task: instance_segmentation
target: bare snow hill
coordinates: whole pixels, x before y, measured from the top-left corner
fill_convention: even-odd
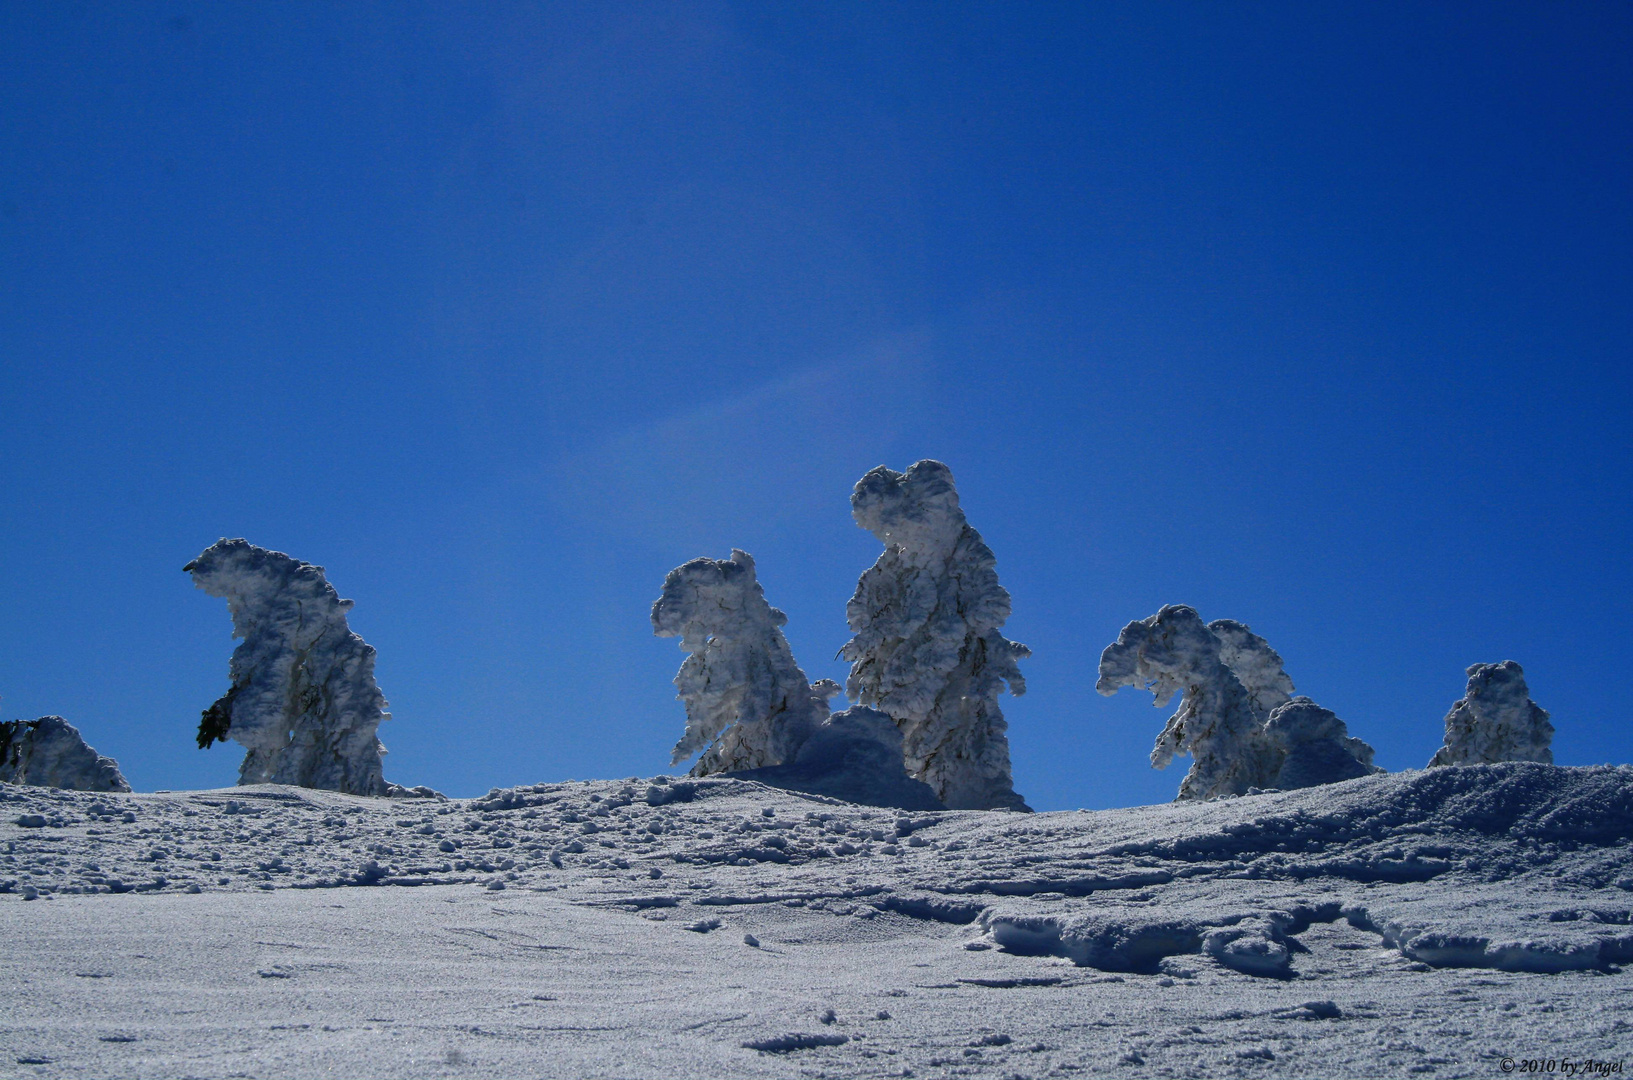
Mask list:
[[[0,1076],[149,1077],[483,1077],[1268,1076],[1498,1076],[1502,1058],[1624,1062],[1633,1052],[1633,902],[1633,769],[1512,763],[1374,776],[1298,791],[1104,812],[890,812],[728,779],[569,782],[495,791],[474,801],[388,800],[277,786],[181,793],[105,794],[0,785]]]

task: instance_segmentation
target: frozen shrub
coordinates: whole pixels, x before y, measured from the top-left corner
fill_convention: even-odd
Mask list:
[[[754,559],[744,551],[734,550],[729,560],[694,559],[669,572],[651,614],[654,631],[660,637],[680,637],[680,647],[689,654],[673,680],[687,713],[687,730],[672,752],[674,764],[703,751],[691,772],[697,776],[777,765],[789,760],[828,713],[827,699],[840,691],[837,684],[825,679],[812,686],[794,659],[782,630],[787,617],[768,603],[756,576]]]
[[[1016,696],[1026,688],[1016,661],[1031,655],[1027,647],[1006,639],[998,632],[1010,614],[1010,596],[997,580],[994,555],[962,513],[950,470],[940,462],[924,459],[900,473],[880,465],[857,483],[851,500],[854,519],[886,545],[884,553],[861,577],[846,612],[853,636],[839,654],[852,665],[847,687],[848,695],[889,715],[902,731],[907,774],[926,783],[952,809],[1028,809],[1014,790],[1005,722],[996,699],[1006,683]]]
[[[99,754],[86,743],[76,728],[59,716],[47,716],[31,721],[19,720],[0,724],[0,782],[99,792],[127,792],[131,790],[114,759]]]
[[[1190,754],[1193,762],[1179,789],[1178,800],[1205,799],[1241,793],[1252,787],[1267,787],[1276,769],[1278,754],[1265,735],[1253,697],[1223,660],[1221,640],[1191,607],[1171,604],[1147,619],[1129,623],[1101,656],[1096,691],[1108,697],[1124,686],[1143,687],[1153,692],[1157,708],[1167,705],[1177,692],[1183,697],[1159,736],[1151,755],[1152,766],[1164,769],[1177,754]]]
[[[1510,660],[1495,664],[1474,664],[1467,669],[1468,680],[1465,696],[1454,704],[1445,719],[1444,744],[1429,762],[1429,767],[1514,761],[1553,762],[1550,742],[1555,730],[1549,721],[1549,713],[1531,701],[1521,665]]]
[[[1282,789],[1293,789],[1338,782],[1382,771],[1372,764],[1374,749],[1362,740],[1348,736],[1346,724],[1334,713],[1318,705],[1309,698],[1300,696],[1280,705],[1271,712],[1264,729],[1266,737],[1279,753],[1281,763],[1267,786]]]
[[[235,637],[243,639],[231,657],[229,691],[204,712],[197,736],[201,749],[230,738],[249,750],[240,770],[240,784],[281,783],[366,795],[384,794],[388,786],[382,778],[381,758],[385,751],[375,734],[387,704],[374,680],[375,650],[348,629],[346,614],[354,602],[340,598],[320,568],[237,539],[222,539],[184,567],[200,590],[227,600]]]

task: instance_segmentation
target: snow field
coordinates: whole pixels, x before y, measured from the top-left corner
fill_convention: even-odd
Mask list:
[[[5,1076],[1044,1076],[1489,1075],[1503,1056],[1633,1057],[1633,984],[1619,967],[1633,956],[1633,769],[1507,764],[1370,776],[1316,789],[1093,813],[893,812],[726,779],[571,782],[495,791],[477,800],[386,800],[275,786],[129,796],[0,786],[1,1074]]]

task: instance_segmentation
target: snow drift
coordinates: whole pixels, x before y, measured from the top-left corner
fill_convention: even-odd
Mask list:
[[[1549,713],[1531,701],[1521,666],[1510,659],[1497,664],[1474,664],[1467,669],[1468,680],[1465,696],[1454,704],[1445,719],[1445,743],[1428,763],[1430,767],[1517,761],[1553,762],[1550,744],[1554,729],[1549,720]]]
[[[950,469],[939,461],[922,460],[900,473],[880,465],[859,480],[851,498],[853,518],[886,545],[883,555],[861,577],[846,610],[853,636],[839,654],[852,665],[846,691],[852,698],[887,713],[901,729],[907,773],[925,782],[948,807],[959,809],[1029,809],[1014,790],[1005,721],[996,699],[1006,683],[1016,696],[1026,689],[1017,661],[1031,655],[1028,647],[1005,639],[998,631],[1010,615],[1010,595],[997,581],[995,556],[962,512]]]
[[[856,804],[916,810],[946,810],[929,786],[907,776],[903,765],[902,734],[886,714],[865,706],[856,706],[828,717],[813,730],[790,763],[728,773],[732,779],[755,781],[776,787],[832,797]]]
[[[31,721],[19,720],[0,724],[0,782],[97,792],[127,792],[132,791],[113,758],[99,754],[85,742],[77,728],[59,716],[47,716]]]
[[[204,712],[197,735],[200,748],[231,738],[249,750],[240,769],[240,784],[279,783],[365,795],[387,794],[390,787],[382,777],[381,758],[385,751],[375,733],[388,705],[374,679],[375,650],[348,629],[346,614],[354,601],[340,598],[321,568],[238,539],[221,539],[184,567],[200,590],[227,600],[235,637],[243,639],[230,658],[230,690]]]
[[[1263,788],[1291,788],[1336,782],[1374,772],[1372,747],[1348,735],[1344,722],[1306,697],[1291,698],[1294,687],[1278,655],[1264,639],[1233,619],[1205,624],[1195,610],[1185,605],[1166,605],[1155,616],[1129,623],[1102,654],[1096,690],[1107,697],[1126,685],[1150,689],[1159,708],[1182,693],[1180,704],[1161,732],[1150,756],[1153,767],[1164,768],[1180,753],[1193,757],[1176,797],[1181,800],[1211,799]]]

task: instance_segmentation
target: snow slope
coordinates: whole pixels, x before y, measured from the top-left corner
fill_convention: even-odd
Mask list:
[[[499,791],[471,801],[391,801],[270,785],[206,792],[109,795],[0,785],[0,1076],[920,1076],[1494,1076],[1502,1058],[1633,1059],[1633,889],[1633,769],[1510,763],[1366,777],[1313,789],[1092,813],[896,812],[720,778],[573,782]]]

